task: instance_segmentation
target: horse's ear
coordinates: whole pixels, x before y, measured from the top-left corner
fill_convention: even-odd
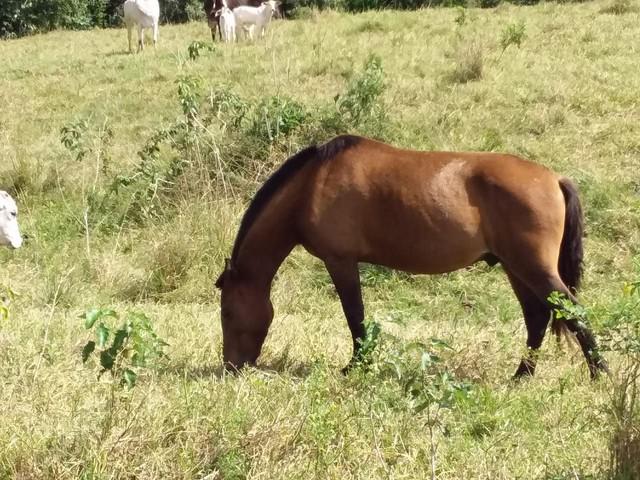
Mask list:
[[[223,288],[224,284],[224,279],[226,272],[227,271],[223,271],[218,278],[215,283],[215,287],[220,290]]]
[[[232,264],[230,259],[229,258],[225,258],[225,266],[223,271],[218,278],[215,284],[216,288],[221,289],[222,289],[224,285],[224,281],[227,275],[227,274],[231,273],[232,269]]]

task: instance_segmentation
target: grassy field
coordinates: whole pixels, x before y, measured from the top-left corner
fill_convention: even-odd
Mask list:
[[[213,285],[230,250],[241,214],[254,190],[273,167],[304,146],[344,131],[374,136],[398,145],[419,149],[508,151],[535,160],[572,178],[580,186],[587,224],[585,283],[581,296],[596,332],[640,316],[639,301],[622,293],[625,285],[640,278],[640,124],[638,59],[639,15],[631,4],[604,2],[487,9],[432,9],[413,12],[313,13],[307,19],[275,22],[264,41],[206,49],[211,37],[205,23],[161,27],[159,48],[129,56],[124,29],[64,32],[0,42],[0,185],[18,198],[23,229],[30,237],[21,251],[0,250],[0,283],[15,291],[8,320],[0,318],[0,478],[370,479],[562,479],[609,478],[611,441],[617,427],[612,379],[590,382],[579,350],[545,342],[536,378],[514,385],[509,380],[524,350],[525,330],[520,309],[501,269],[478,265],[446,276],[410,276],[364,265],[362,272],[367,318],[382,328],[371,369],[340,374],[350,355],[350,337],[337,299],[321,263],[299,249],[284,263],[272,290],[276,315],[258,367],[230,377],[222,374],[219,296]],[[80,350],[93,335],[78,316],[94,306],[147,314],[166,346],[167,357],[139,370],[136,387],[121,388],[91,360],[83,364]],[[407,346],[420,341],[435,358],[421,371],[421,357]],[[624,356],[608,353],[615,376],[623,372]]]

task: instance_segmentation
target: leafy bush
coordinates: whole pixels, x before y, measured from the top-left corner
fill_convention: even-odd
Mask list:
[[[95,126],[92,119],[75,120],[62,127],[59,139],[85,171],[86,180],[81,183],[83,198],[83,211],[76,214],[76,224],[84,227],[83,234],[112,232],[127,224],[138,225],[160,217],[169,218],[176,213],[175,206],[181,199],[209,194],[229,193],[229,189],[245,192],[253,190],[274,167],[269,161],[275,150],[277,160],[299,146],[326,140],[333,135],[350,131],[380,137],[387,133],[388,123],[380,98],[385,88],[383,68],[379,57],[371,56],[366,62],[362,71],[353,75],[344,93],[336,95],[335,103],[310,108],[289,97],[281,95],[260,97],[256,99],[242,98],[224,84],[213,88],[206,94],[202,79],[191,76],[181,76],[177,82],[178,99],[183,115],[172,124],[160,128],[150,136],[138,154],[139,160],[127,171],[111,172],[109,150],[113,134],[107,123]],[[160,294],[172,290],[174,283],[159,269],[160,278],[151,277],[151,290]],[[190,51],[200,51],[200,44],[191,44]],[[177,279],[182,274],[172,272],[170,276]]]
[[[519,48],[525,36],[525,24],[522,20],[521,22],[509,24],[501,33],[500,44],[502,48],[502,53],[511,45],[515,45]]]
[[[407,343],[391,335],[383,334],[379,324],[372,321],[367,324],[365,338],[362,342],[360,360],[354,373],[367,386],[383,384],[387,380],[395,382],[401,391],[404,405],[411,413],[416,422],[423,423],[428,434],[430,449],[431,478],[436,478],[437,462],[438,438],[447,428],[446,411],[454,409],[468,400],[473,389],[471,384],[458,380],[453,373],[448,370],[443,359],[445,353],[454,351],[447,343],[439,339],[432,338],[427,342],[417,342]]]
[[[109,319],[118,319],[119,315],[112,309],[92,309],[82,315],[85,328],[94,330],[96,340],[88,341],[82,351],[82,360],[85,364],[94,353],[98,356],[100,368],[98,378],[108,371],[117,382],[130,388],[135,386],[140,371],[151,366],[154,361],[165,356],[163,349],[168,344],[158,337],[154,331],[150,320],[144,313],[134,312],[128,312],[118,328],[109,323]]]
[[[190,59],[194,61],[200,57],[200,51],[202,50],[209,51],[213,51],[213,46],[208,41],[207,43],[200,41],[193,41],[188,48],[188,54]]]
[[[349,117],[356,123],[363,117],[371,113],[375,105],[375,101],[384,89],[384,83],[381,59],[375,55],[371,55],[366,62],[364,70],[362,74],[352,80],[345,94],[337,97],[336,103],[340,112]]]
[[[264,141],[271,143],[280,137],[289,135],[291,132],[303,124],[308,115],[303,106],[291,99],[285,97],[273,96],[264,99],[258,103],[254,109],[252,121],[249,131],[250,134]]]

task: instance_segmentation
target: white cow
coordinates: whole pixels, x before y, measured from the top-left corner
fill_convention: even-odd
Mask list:
[[[236,42],[236,25],[234,13],[226,6],[226,1],[225,4],[216,14],[216,16],[219,16],[219,22],[222,40],[227,43]]]
[[[144,49],[144,28],[152,28],[153,32],[153,42],[155,48],[158,38],[158,29],[160,13],[160,9],[158,0],[126,0],[124,4],[124,19],[128,32],[129,51],[132,52],[132,31],[135,24],[138,28],[138,51]]]
[[[248,29],[250,38],[253,39],[254,35],[254,29],[257,29],[260,37],[263,37],[274,13],[282,2],[273,0],[270,0],[262,3],[260,7],[242,6],[236,7],[233,11],[235,17],[236,29],[243,28]]]
[[[15,249],[20,248],[23,241],[20,232],[17,217],[18,212],[16,203],[10,195],[4,191],[0,191],[0,246],[9,246]]]

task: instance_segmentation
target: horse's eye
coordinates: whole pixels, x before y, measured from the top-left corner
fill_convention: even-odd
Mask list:
[[[17,212],[14,211],[10,213],[10,215],[12,218],[16,218],[17,216]]]

